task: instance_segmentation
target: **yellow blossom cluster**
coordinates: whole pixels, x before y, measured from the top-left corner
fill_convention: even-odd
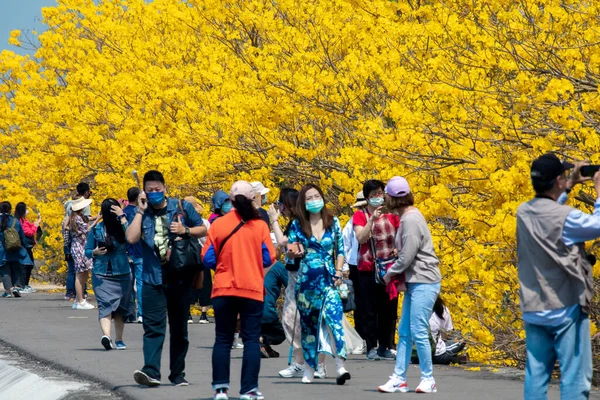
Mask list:
[[[27,202],[41,210],[48,234],[37,255],[46,259],[51,273],[62,267],[60,227],[64,202],[80,179],[92,182],[96,202],[106,196],[123,197],[126,189],[135,184],[130,171],[157,168],[165,173],[170,195],[195,195],[207,202],[214,190],[228,187],[236,179],[260,180],[272,189],[317,181],[326,189],[328,200],[344,215],[365,179],[407,176],[419,206],[429,220],[444,277],[443,293],[456,325],[469,340],[472,359],[516,363],[523,359],[523,333],[518,307],[518,284],[515,263],[515,209],[532,195],[528,176],[531,159],[552,149],[564,156],[600,162],[598,129],[600,64],[599,7],[594,1],[557,0],[517,1],[495,0],[326,0],[305,1],[215,0],[58,0],[57,6],[42,9],[48,30],[36,36],[37,51],[30,57],[4,51],[0,55],[0,185],[4,199]],[[19,32],[13,32],[11,44],[19,44]]]

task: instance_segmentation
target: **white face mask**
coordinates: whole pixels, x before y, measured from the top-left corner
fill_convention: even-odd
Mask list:
[[[369,199],[369,204],[374,207],[378,207],[384,204],[384,198],[382,197],[377,197],[375,198]]]

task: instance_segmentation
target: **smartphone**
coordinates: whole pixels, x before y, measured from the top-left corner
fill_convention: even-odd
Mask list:
[[[598,172],[600,169],[600,165],[587,165],[581,167],[580,172],[581,176],[586,177],[593,177],[597,171]]]
[[[297,253],[302,252],[304,251],[301,243],[288,243],[287,249],[289,253],[290,252]]]
[[[99,241],[98,244],[98,248],[106,248],[106,243],[103,241]]]

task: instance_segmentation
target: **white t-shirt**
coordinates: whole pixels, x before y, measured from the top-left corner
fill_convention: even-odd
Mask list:
[[[441,332],[447,332],[453,330],[453,325],[451,317],[447,308],[444,305],[443,315],[443,319],[440,319],[434,311],[429,321],[430,329],[432,336],[436,342],[436,347],[435,356],[440,356],[446,352],[446,345],[442,337]]]

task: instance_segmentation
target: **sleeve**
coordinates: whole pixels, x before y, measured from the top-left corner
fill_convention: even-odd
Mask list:
[[[340,223],[338,217],[334,218],[334,232],[336,240],[335,244],[337,248],[337,256],[345,256],[345,252],[344,241]]]
[[[454,328],[452,319],[448,309],[446,308],[448,307],[444,307],[444,314],[445,312],[444,319],[444,329],[447,331],[452,331]]]
[[[64,245],[63,244],[65,256],[71,253],[70,249],[71,247],[72,238],[69,230],[65,227],[64,226],[62,230]]]
[[[401,248],[397,260],[390,268],[388,272],[395,274],[400,274],[407,270],[412,264],[420,248],[422,235],[419,228],[420,224],[420,220],[413,220],[411,216],[407,216],[403,225],[402,230],[399,231],[399,235],[401,240]]]
[[[263,238],[262,245],[262,249],[263,267],[266,268],[272,266],[275,260],[275,249],[270,235],[270,231],[267,226],[260,224],[261,228],[263,232],[262,234]]]
[[[94,229],[93,229],[88,233],[85,249],[85,256],[90,259],[93,258],[93,251],[96,247],[96,243],[94,233]]]
[[[15,224],[17,232],[18,232],[19,236],[22,246],[25,246],[26,240],[23,228],[19,221],[16,221],[16,224]]]
[[[205,269],[216,269],[217,263],[216,250],[215,250],[213,234],[214,230],[209,230],[207,235],[205,244],[202,249],[203,262]]]
[[[353,226],[352,221],[349,221],[342,232],[342,234],[344,245],[344,255],[350,255],[352,250],[354,232],[353,231]],[[349,270],[348,261],[348,257],[346,257],[344,264],[343,271]]]
[[[186,220],[185,222],[188,228],[198,227],[199,226],[203,226],[203,221],[201,217],[191,204],[187,201],[183,201],[183,207],[186,214]]]
[[[596,201],[593,214],[586,214],[579,210],[572,210],[568,215],[564,223],[562,235],[563,240],[567,246],[571,246],[577,243],[593,240],[600,237],[600,199]]]
[[[29,221],[25,219],[24,218],[21,222],[20,220],[24,233],[25,236],[30,238],[34,238],[37,231],[37,227],[34,224]]]
[[[366,216],[364,212],[359,210],[360,211],[356,211],[352,218],[353,226],[359,226],[363,227],[367,225],[367,220]]]

